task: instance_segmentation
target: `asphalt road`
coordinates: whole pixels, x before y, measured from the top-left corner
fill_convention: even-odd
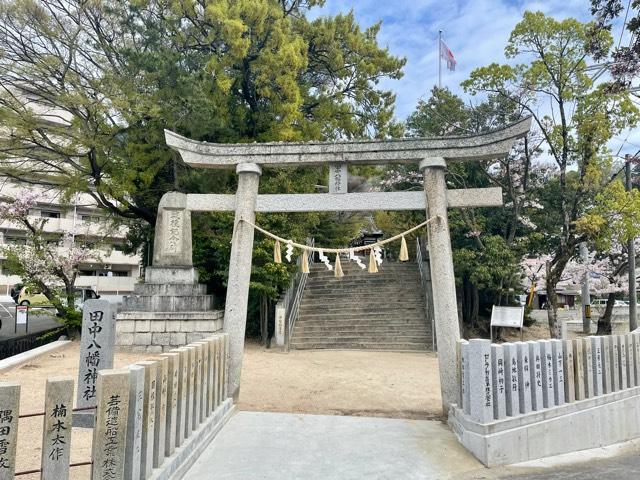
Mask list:
[[[34,309],[30,311],[28,323],[28,332],[24,325],[17,325],[17,334],[15,331],[15,303],[10,303],[2,302],[0,305],[0,320],[3,324],[0,328],[0,338],[8,338],[23,335],[26,333],[33,333],[47,330],[61,325],[56,320],[54,315],[51,314],[49,309]]]

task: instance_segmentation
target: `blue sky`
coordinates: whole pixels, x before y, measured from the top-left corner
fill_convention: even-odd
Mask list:
[[[443,30],[443,39],[454,54],[458,63],[456,72],[449,72],[443,67],[443,85],[466,98],[459,85],[473,69],[494,62],[504,62],[504,48],[511,31],[521,18],[525,10],[539,10],[558,18],[573,17],[583,20],[590,20],[590,2],[586,0],[547,0],[543,1],[467,0],[444,1],[430,0],[327,0],[323,9],[313,9],[312,15],[331,14],[353,10],[361,26],[365,27],[382,20],[379,42],[382,46],[387,46],[393,54],[407,58],[404,77],[398,81],[387,81],[383,85],[397,94],[396,116],[402,120],[413,110],[419,98],[424,97],[437,82],[438,58],[437,38],[439,29]],[[620,28],[613,32],[619,34]]]

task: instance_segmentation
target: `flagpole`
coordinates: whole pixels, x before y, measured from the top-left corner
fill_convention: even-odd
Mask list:
[[[439,30],[438,43],[438,75],[438,88],[442,88],[441,79],[442,81],[442,70],[441,66],[442,54],[442,30]]]

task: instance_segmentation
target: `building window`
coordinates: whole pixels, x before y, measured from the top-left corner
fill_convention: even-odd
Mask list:
[[[21,237],[17,237],[5,236],[5,244],[18,245],[26,245],[26,238]]]
[[[81,214],[81,219],[83,222],[94,223],[98,223],[102,221],[102,217],[98,215],[83,214],[82,216]]]
[[[60,212],[49,210],[42,210],[41,213],[41,217],[46,218],[60,218]]]

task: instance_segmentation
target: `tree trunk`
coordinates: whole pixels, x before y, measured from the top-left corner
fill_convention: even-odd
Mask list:
[[[610,335],[612,331],[611,319],[615,302],[615,293],[609,293],[607,299],[605,310],[598,320],[597,327],[597,335]]]
[[[260,322],[261,342],[262,346],[267,347],[268,345],[268,333],[269,305],[269,301],[267,295],[261,295],[260,304]]]

